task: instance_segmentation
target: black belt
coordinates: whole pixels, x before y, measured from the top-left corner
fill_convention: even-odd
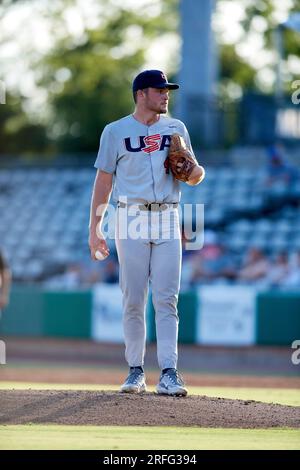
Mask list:
[[[178,203],[154,203],[134,204],[127,204],[119,201],[117,205],[118,207],[123,208],[127,207],[131,205],[137,206],[138,209],[144,211],[161,211],[165,210],[169,208],[176,208],[178,207]]]

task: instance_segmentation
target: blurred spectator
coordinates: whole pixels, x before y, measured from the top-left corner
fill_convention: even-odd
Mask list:
[[[265,280],[268,274],[270,267],[269,261],[265,255],[262,251],[256,248],[252,248],[247,252],[246,258],[242,267],[239,273],[238,280],[247,282],[253,284],[259,283],[259,281]]]
[[[114,283],[118,283],[119,279],[119,267],[116,254],[111,253],[109,257],[99,264],[95,262],[90,259],[86,262],[84,268],[84,272],[82,281],[85,286],[90,287],[96,284],[101,283],[108,283],[112,284]]]
[[[1,251],[0,252],[0,316],[1,314],[1,310],[5,308],[8,304],[9,300],[9,296],[11,283],[11,273],[7,263]]]
[[[65,289],[75,289],[81,286],[82,276],[82,268],[79,262],[73,262],[68,265],[66,265],[63,272],[49,278],[45,281],[45,285],[52,288]]]
[[[44,285],[50,288],[53,288],[69,290],[83,288],[88,288],[100,282],[107,283],[117,283],[119,279],[119,275],[118,264],[114,255],[112,255],[106,260],[100,264],[95,263],[90,260],[74,261],[64,266],[62,271],[56,273],[44,281]]]
[[[270,283],[270,287],[280,287],[284,283],[288,276],[290,271],[290,267],[288,253],[284,251],[278,254],[275,259],[273,263],[271,263],[267,279],[269,285]]]
[[[212,231],[206,231],[204,239],[204,247],[194,258],[193,265],[190,277],[190,284],[192,285],[203,282],[210,282],[217,279],[225,281],[231,281],[235,279],[237,275],[237,271],[232,258],[227,249],[219,242],[218,242],[216,234]]]
[[[80,263],[76,262],[75,262],[68,265],[66,270],[63,276],[63,282],[66,288],[70,289],[75,288],[80,286],[81,282],[81,275],[82,271]]]
[[[291,266],[288,275],[284,280],[283,282],[283,286],[287,288],[297,288],[299,291],[300,285],[300,249],[295,255],[294,262],[291,263]]]
[[[89,264],[85,266],[83,281],[84,285],[88,287],[91,287],[96,284],[103,281],[103,276],[102,271],[100,264],[93,263],[92,267],[90,263]]]
[[[267,185],[271,186],[275,183],[281,182],[287,185],[295,182],[299,177],[299,170],[288,162],[284,152],[283,146],[277,142],[276,144],[269,146],[267,150],[267,156],[268,160],[267,165]]]
[[[114,283],[118,283],[119,279],[119,271],[118,264],[115,258],[114,257],[110,257],[107,261],[105,265],[103,276],[103,282],[112,284]]]

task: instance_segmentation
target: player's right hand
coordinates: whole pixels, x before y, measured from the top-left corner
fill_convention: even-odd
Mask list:
[[[94,260],[98,260],[102,257],[97,254],[96,256],[96,252],[100,252],[104,259],[109,256],[110,252],[106,242],[103,236],[100,239],[97,234],[93,234],[92,236],[90,233],[89,241],[89,245],[90,249],[91,257]]]

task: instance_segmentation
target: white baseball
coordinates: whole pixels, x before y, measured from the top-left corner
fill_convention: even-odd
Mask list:
[[[104,260],[107,256],[107,255],[102,254],[98,249],[95,253],[95,255],[96,259],[100,260]]]

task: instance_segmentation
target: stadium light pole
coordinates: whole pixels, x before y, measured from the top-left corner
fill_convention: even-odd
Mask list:
[[[217,136],[216,128],[215,103],[216,87],[218,76],[218,55],[214,33],[212,27],[212,18],[215,8],[216,0],[180,0],[179,4],[180,8],[180,24],[182,41],[181,52],[181,64],[179,74],[179,79],[180,87],[177,102],[177,115],[187,124],[194,143],[199,139],[203,143],[210,145],[214,144]]]

